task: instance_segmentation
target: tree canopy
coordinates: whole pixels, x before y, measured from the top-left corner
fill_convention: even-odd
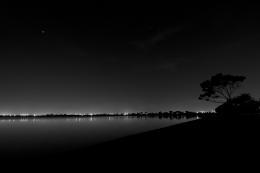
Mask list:
[[[200,94],[199,99],[217,103],[224,103],[232,99],[236,90],[241,86],[241,83],[247,78],[244,76],[240,76],[228,75],[224,75],[221,73],[219,73],[213,76],[212,76],[210,80],[207,80],[201,83],[200,85],[202,89],[203,94]]]

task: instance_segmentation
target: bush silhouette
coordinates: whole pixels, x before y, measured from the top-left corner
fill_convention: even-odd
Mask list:
[[[223,114],[229,113],[232,114],[253,114],[260,113],[260,102],[256,100],[249,94],[241,94],[241,95],[234,98],[223,104],[219,106],[215,109],[216,113]]]

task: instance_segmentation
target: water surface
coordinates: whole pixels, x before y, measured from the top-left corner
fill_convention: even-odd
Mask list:
[[[169,126],[186,121],[185,119],[179,120],[152,118],[137,118],[124,116],[126,117],[102,117],[68,118],[42,118],[8,119],[0,119],[0,152],[12,152],[41,151],[45,150],[50,151],[62,151],[84,146],[84,147],[118,138],[121,137],[151,130]]]

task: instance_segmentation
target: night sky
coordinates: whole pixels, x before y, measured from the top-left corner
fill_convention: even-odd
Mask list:
[[[258,76],[260,72],[260,14],[258,7],[254,4],[178,4],[75,4],[49,4],[18,4],[2,7],[0,14],[0,55],[1,59],[0,78],[0,113],[89,113],[132,112],[146,111],[148,112],[186,110],[190,111],[211,110],[218,105],[198,100],[201,90],[199,84],[219,72],[237,75],[245,75],[247,78],[240,92],[249,92],[256,98],[260,98],[260,84]]]

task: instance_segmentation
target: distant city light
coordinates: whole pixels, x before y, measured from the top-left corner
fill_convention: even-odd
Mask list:
[[[198,111],[195,113],[206,113],[208,111],[206,111],[200,110],[202,111]]]
[[[26,113],[22,113],[18,115],[23,116],[27,116],[31,114]]]
[[[208,111],[202,110],[200,111],[195,112],[198,113],[216,113],[215,110]]]

